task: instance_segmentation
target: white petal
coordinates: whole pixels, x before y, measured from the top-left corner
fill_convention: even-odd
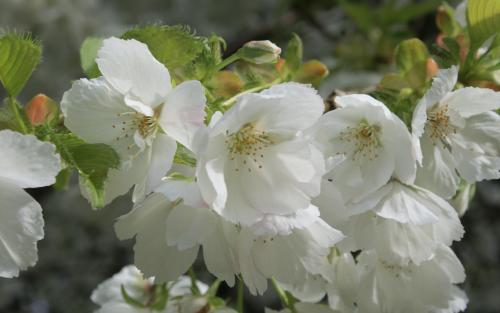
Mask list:
[[[459,133],[452,135],[453,147],[453,156],[457,164],[456,167],[461,176],[470,183],[487,179],[493,179],[500,178],[500,116],[494,112],[486,112],[471,117],[467,119],[464,127]]]
[[[475,115],[500,108],[500,93],[487,88],[466,87],[457,90],[448,95],[442,102],[448,104],[449,108],[454,110],[459,113],[462,117],[466,118]]]
[[[467,307],[468,302],[469,302],[468,298],[464,291],[460,289],[457,287],[453,286],[452,289],[451,295],[452,297],[449,301],[449,305],[447,308],[443,309],[435,309],[430,312],[432,313],[456,313],[464,311]]]
[[[151,313],[150,309],[145,309],[132,306],[126,303],[107,303],[96,311],[93,313]]]
[[[392,155],[394,155],[395,167],[393,176],[405,183],[413,183],[415,179],[417,167],[417,159],[416,148],[413,146],[414,142],[406,126],[395,114],[392,119],[386,123],[383,127],[384,128],[382,136],[383,144],[385,149],[389,150]]]
[[[159,124],[166,133],[173,138],[189,149],[193,149],[193,139],[195,134],[200,127],[204,125],[205,111],[205,106],[206,100],[203,87],[199,81],[185,81],[174,88],[169,94],[163,106],[159,120]]]
[[[308,275],[306,280],[303,283],[295,285],[290,285],[279,282],[280,286],[284,289],[290,292],[295,297],[301,301],[308,302],[317,302],[321,301],[324,297],[326,293],[326,282],[321,276],[317,275]]]
[[[142,273],[133,265],[124,266],[121,271],[110,278],[104,281],[92,292],[91,299],[94,303],[101,305],[111,302],[123,302],[123,296],[121,290],[122,286],[133,299],[141,299],[145,297],[147,288],[152,286],[153,282],[152,279],[148,280],[144,279]]]
[[[140,193],[134,192],[134,202],[140,201],[157,187],[161,184],[162,180],[170,169],[173,163],[174,156],[176,152],[177,145],[175,140],[165,134],[157,133],[150,151],[149,162],[149,166],[147,175],[143,181],[144,185]]]
[[[125,105],[122,95],[116,91],[102,78],[88,80],[84,78],[73,83],[72,88],[64,94],[61,103],[61,108],[65,118],[65,126],[79,137],[89,143],[102,143],[110,145],[118,152],[123,160],[128,159],[130,155],[135,154],[138,150],[134,141],[134,136],[137,131],[136,123],[137,113]]]
[[[162,184],[155,188],[155,192],[161,193],[168,199],[173,202],[177,200],[182,199],[183,203],[193,208],[208,208],[208,206],[205,202],[201,195],[199,187],[196,182],[192,182],[177,180],[165,179]]]
[[[455,65],[448,69],[440,70],[436,77],[433,80],[432,86],[418,103],[414,110],[411,125],[416,155],[419,163],[422,161],[422,155],[420,149],[420,145],[419,138],[423,135],[426,122],[427,122],[427,110],[436,104],[438,104],[448,93],[452,91],[457,81],[458,69]]]
[[[400,223],[411,223],[415,225],[422,225],[436,223],[438,220],[437,216],[425,206],[418,192],[411,187],[402,184],[398,182],[393,182],[391,191],[373,209],[379,216],[397,221]]]
[[[301,302],[300,302],[295,304],[295,308],[297,309],[298,313],[335,313],[335,311],[334,311],[326,305],[320,304],[309,303]]]
[[[174,207],[168,217],[166,226],[167,236],[167,244],[171,246],[176,246],[178,249],[183,250],[194,247],[199,244],[201,244],[204,240],[217,226],[217,219],[216,215],[210,212],[208,208],[195,208],[184,205],[182,203]]]
[[[321,213],[321,218],[331,226],[337,228],[338,228],[346,222],[348,218],[349,214],[345,205],[342,196],[338,190],[333,183],[327,180],[323,180],[321,187],[321,192],[319,196],[313,199],[312,203],[318,207]]]
[[[279,100],[271,114],[268,114],[262,121],[264,128],[272,132],[273,130],[278,131],[288,130],[291,131],[304,130],[310,127],[317,121],[324,111],[324,104],[322,99],[316,90],[308,85],[291,82],[275,85],[259,94],[259,95],[274,97]]]
[[[103,41],[103,45],[99,51],[96,61],[101,72],[108,82],[118,91],[124,95],[130,95],[144,104],[152,108],[162,103],[165,98],[171,89],[170,75],[164,65],[157,61],[151,53],[146,45],[133,39],[131,40],[124,40],[112,37]]]
[[[60,157],[56,154],[56,150],[54,145],[50,143],[40,141],[35,137],[31,135],[23,135],[19,133],[8,130],[2,130],[0,133],[0,178],[4,178],[9,180],[16,185],[23,188],[31,188],[51,185],[55,183],[55,178],[61,169]]]
[[[401,264],[407,264],[410,260],[418,264],[429,259],[433,254],[436,248],[436,244],[434,238],[421,227],[411,224],[407,224],[399,223],[391,219],[387,219],[379,217],[368,212],[357,216],[352,217],[349,227],[346,233],[348,237],[352,236],[356,244],[353,250],[364,249],[362,250],[373,249],[379,254],[384,256],[384,259],[392,263]]]
[[[0,277],[10,278],[18,276],[20,270],[24,270],[28,267],[36,264],[38,258],[37,253],[37,241],[41,240],[44,236],[44,222],[40,205],[27,193],[23,190],[7,181],[0,180]]]
[[[289,235],[296,229],[302,229],[308,227],[318,220],[320,215],[318,208],[311,204],[308,208],[298,210],[292,214],[286,215],[267,214],[258,222],[251,226],[255,234],[259,236],[268,235],[272,236],[277,235]]]
[[[226,222],[219,218],[219,224],[215,228],[205,239],[202,243],[204,259],[208,271],[220,279],[225,281],[230,287],[234,286],[235,280],[235,276],[239,271],[236,256],[236,248],[233,241],[238,235],[236,225]]]
[[[125,194],[135,185],[144,183],[149,167],[149,161],[150,149],[149,149],[134,158],[126,164],[122,163],[120,169],[110,169],[104,185],[104,198],[105,196],[104,204],[106,205],[112,202],[117,197]],[[88,199],[87,193],[82,189],[82,195]]]
[[[456,192],[460,179],[455,170],[455,160],[448,150],[432,144],[428,136],[424,135],[421,139],[421,143],[423,158],[422,167],[419,167],[415,183],[420,186],[432,191],[437,194],[445,198],[451,198]]]
[[[241,274],[245,283],[249,290],[251,294],[256,295],[257,293],[262,294],[266,291],[267,287],[267,278],[257,269],[256,264],[252,256],[252,248],[254,244],[254,240],[256,237],[249,229],[243,228],[241,233],[239,237],[238,252],[238,257]]]
[[[157,282],[167,282],[175,279],[185,272],[189,268],[196,258],[198,251],[198,246],[181,251],[176,248],[167,245],[167,241],[165,237],[167,216],[170,212],[173,204],[162,195],[154,193],[137,206],[129,213],[119,218],[115,225],[115,230],[119,239],[128,239],[136,236],[136,242],[134,248],[136,266],[143,272],[146,277],[154,276]]]

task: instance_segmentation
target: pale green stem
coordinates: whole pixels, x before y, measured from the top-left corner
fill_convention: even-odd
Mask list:
[[[217,72],[223,69],[232,63],[236,61],[240,58],[238,54],[239,53],[235,53],[223,60],[218,64],[217,64],[213,70],[213,72]]]
[[[26,134],[30,131],[29,130],[25,123],[24,119],[23,119],[19,110],[19,107],[16,101],[16,100],[11,97],[9,97],[8,101],[10,108],[13,113],[17,123],[20,128],[24,134]]]
[[[244,287],[243,280],[241,279],[238,280],[237,293],[237,312],[239,313],[243,313],[244,311]]]
[[[278,295],[281,301],[283,306],[289,309],[293,313],[298,313],[294,306],[294,302],[281,287],[277,281],[273,278],[271,278],[271,283],[273,287]]]

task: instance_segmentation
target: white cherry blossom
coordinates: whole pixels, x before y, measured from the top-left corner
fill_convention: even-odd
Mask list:
[[[351,250],[366,249],[374,249],[389,262],[400,264],[406,264],[410,261],[417,264],[429,259],[434,255],[436,249],[443,244],[447,246],[451,245],[454,240],[460,240],[464,232],[458,216],[455,210],[448,202],[429,191],[414,185],[407,185],[394,180],[366,197],[361,201],[349,208],[352,212],[357,214],[350,217],[346,227],[342,228],[346,233],[351,244]]]
[[[462,88],[452,91],[457,81],[458,70],[456,66],[445,70],[441,70],[433,82],[432,86],[417,105],[413,114],[412,129],[415,145],[420,146],[418,158],[421,165],[417,173],[416,184],[428,189],[445,198],[449,198],[454,195],[462,178],[471,183],[487,179],[495,179],[500,177],[500,117],[493,110],[500,108],[500,93],[490,89],[470,87]]]
[[[363,251],[358,258],[358,268],[360,276],[358,307],[360,312],[387,313],[393,313],[406,312],[410,313],[433,312],[451,312],[455,313],[463,310],[467,301],[465,294],[458,289],[455,284],[463,282],[465,278],[464,269],[457,257],[450,248],[443,245],[437,249],[433,258],[418,265],[410,264],[404,266],[386,261],[374,251]]]
[[[236,104],[219,119],[215,120],[198,142],[205,143],[198,149],[197,177],[203,197],[214,210],[229,221],[246,226],[261,222],[276,232],[287,234],[295,227],[303,227],[296,215],[309,215],[304,210],[312,213],[311,198],[319,194],[321,178],[325,171],[325,162],[322,155],[309,136],[304,135],[304,131],[313,125],[322,114],[324,105],[322,100],[315,90],[308,86],[296,83],[278,84],[258,94],[253,93],[242,95]],[[286,227],[282,228],[282,217],[287,220]]]
[[[38,258],[37,251],[37,242],[44,238],[44,223],[41,206],[22,188],[36,188],[55,184],[55,178],[61,169],[60,159],[53,144],[42,142],[32,135],[24,135],[8,130],[1,130],[0,135],[0,277],[10,278],[18,276],[20,270],[24,270],[28,267],[36,264]]]
[[[196,183],[181,181],[167,181],[158,187],[156,191],[134,207],[130,213],[119,218],[115,226],[116,233],[120,239],[127,239],[135,236],[136,241],[134,249],[136,266],[148,277],[154,276],[159,283],[174,280],[186,271],[194,263],[200,247],[202,245],[205,263],[209,271],[233,287],[235,280],[235,274],[239,272],[235,253],[234,242],[238,236],[238,227],[222,219],[214,212],[210,210],[202,199]]]
[[[263,294],[267,288],[267,279],[274,278],[283,283],[293,286],[301,284],[311,275],[323,275],[322,266],[326,257],[330,254],[331,248],[344,238],[343,234],[330,226],[322,220],[318,219],[304,229],[296,228],[291,234],[283,235],[256,235],[253,229],[243,227],[240,234],[240,239],[238,243],[238,256],[242,277],[251,293]]]
[[[327,158],[342,156],[346,157],[339,165],[334,167],[325,175],[326,179],[334,184],[346,202],[355,202],[367,194],[383,186],[393,177],[405,182],[411,183],[414,179],[416,168],[416,160],[410,134],[404,123],[381,102],[367,95],[354,94],[335,98],[338,108],[323,115],[314,130],[315,136],[319,142]]]
[[[146,45],[135,40],[124,40],[112,37],[103,41],[96,60],[98,66],[103,76],[95,79],[81,79],[73,83],[71,89],[64,94],[61,105],[65,118],[65,125],[78,136],[90,143],[103,143],[112,146],[118,153],[121,158],[122,165],[119,170],[111,170],[105,186],[106,203],[110,202],[116,197],[125,193],[135,184],[134,199],[141,199],[157,185],[170,168],[176,149],[176,141],[190,148],[192,139],[198,127],[203,124],[205,99],[203,88],[199,81],[186,81],[173,88],[169,72],[165,66],[155,59]]]

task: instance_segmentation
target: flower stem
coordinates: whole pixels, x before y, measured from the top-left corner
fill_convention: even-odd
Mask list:
[[[201,293],[198,287],[197,282],[196,274],[193,268],[194,267],[190,267],[188,271],[189,276],[191,280],[191,291],[193,294],[194,295],[200,295]]]
[[[213,68],[213,72],[217,72],[223,69],[232,63],[238,60],[240,57],[236,52],[225,59],[223,60]]]
[[[293,313],[298,313],[294,305],[295,301],[294,300],[287,292],[283,290],[277,281],[273,278],[271,278],[271,281],[272,285],[279,297],[283,306],[289,309]]]
[[[237,312],[239,313],[243,313],[244,311],[244,284],[242,279],[238,279],[237,294]]]
[[[24,120],[21,115],[21,113],[19,110],[19,106],[17,102],[14,98],[10,97],[8,99],[9,106],[11,110],[11,111],[14,115],[16,121],[19,127],[24,134],[27,134],[29,131]]]

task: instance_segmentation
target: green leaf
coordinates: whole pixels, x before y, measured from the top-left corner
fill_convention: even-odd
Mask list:
[[[88,192],[89,199],[93,207],[101,209],[104,205],[104,183],[108,175],[109,168],[119,168],[120,162],[119,157],[115,150],[104,144],[87,144],[82,140],[71,134],[56,134],[49,135],[51,141],[56,145],[57,149],[61,156],[68,165],[76,168],[79,173]]]
[[[146,44],[156,59],[162,63],[171,71],[175,70],[176,68],[184,66],[193,61],[202,51],[204,47],[203,39],[192,34],[186,27],[178,26],[169,26],[153,25],[140,28],[133,28],[122,35],[122,39],[135,39]]]
[[[101,48],[104,38],[100,37],[89,37],[84,40],[81,46],[80,51],[80,56],[81,66],[84,72],[88,78],[95,78],[101,76],[99,69],[95,61],[99,49]]]
[[[418,39],[415,38],[404,41],[397,46],[395,53],[396,63],[399,71],[406,79],[411,87],[417,89],[425,86],[427,77],[427,59],[429,58],[429,54],[427,48],[423,42]]]
[[[27,82],[35,68],[40,63],[42,49],[40,44],[34,41],[28,35],[11,34],[7,34],[0,38],[0,81],[10,96],[15,97],[19,94]]]
[[[437,26],[441,32],[445,34],[445,36],[454,37],[459,34],[461,28],[456,19],[454,15],[456,10],[446,3],[443,3],[438,9],[436,17],[436,22]]]
[[[55,182],[54,187],[56,190],[60,190],[67,189],[69,182],[70,177],[71,179],[72,169],[71,167],[67,167],[63,169],[62,169],[56,177],[56,184]]]
[[[472,50],[476,50],[489,38],[500,31],[500,1],[496,0],[469,0],[467,4],[467,17]]]
[[[301,39],[298,35],[294,33],[291,39],[288,43],[285,56],[286,64],[292,73],[293,72],[297,71],[302,63],[303,55],[303,44]]]

